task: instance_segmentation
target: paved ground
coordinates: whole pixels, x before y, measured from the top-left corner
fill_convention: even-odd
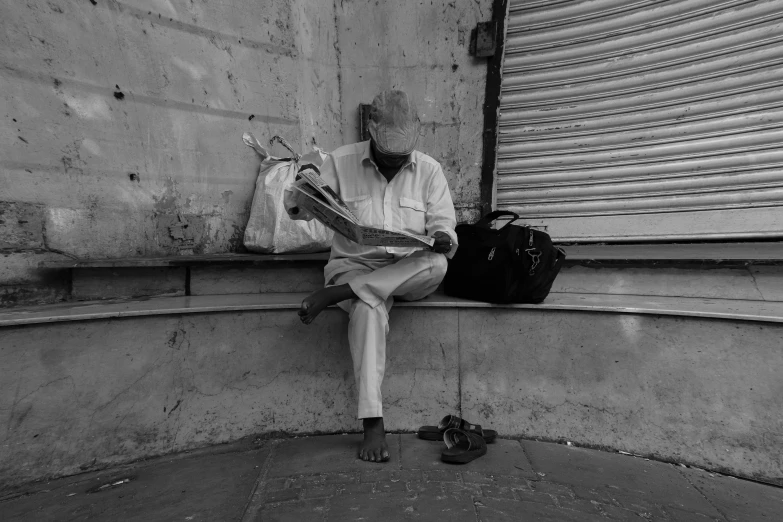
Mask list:
[[[783,489],[628,456],[540,442],[500,440],[489,446],[489,454],[467,465],[447,465],[438,460],[442,443],[421,441],[413,435],[390,435],[391,461],[385,464],[364,463],[354,458],[359,435],[336,435],[225,445],[98,472],[42,483],[0,496],[0,521],[58,521],[95,520],[118,521],[333,521],[374,520],[524,521],[667,520],[695,522],[711,520],[748,522],[783,520]]]

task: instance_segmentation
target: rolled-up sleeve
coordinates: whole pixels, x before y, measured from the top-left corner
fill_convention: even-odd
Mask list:
[[[440,231],[449,235],[453,243],[452,249],[445,255],[449,258],[452,258],[456,252],[458,245],[458,239],[455,231],[456,223],[456,217],[453,203],[446,179],[441,167],[439,165],[431,179],[428,194],[426,221],[426,229],[427,235],[431,236],[436,232]]]

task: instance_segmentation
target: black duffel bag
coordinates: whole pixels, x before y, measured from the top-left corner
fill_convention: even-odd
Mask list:
[[[565,252],[553,245],[550,236],[544,232],[512,224],[520,218],[517,214],[507,211],[493,211],[473,225],[463,224],[457,226],[456,231],[459,241],[459,246],[453,258],[449,262],[448,270],[444,281],[445,293],[450,296],[494,303],[540,303],[546,298],[565,259]],[[501,216],[512,216],[512,220],[498,230],[491,228],[491,223]]]

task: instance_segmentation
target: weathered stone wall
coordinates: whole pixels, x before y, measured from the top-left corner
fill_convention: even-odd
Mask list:
[[[218,3],[201,0],[52,0],[37,2],[0,4],[0,255],[0,306],[58,301],[68,298],[68,280],[60,273],[37,270],[38,262],[62,256],[112,257],[240,251],[259,161],[239,138],[248,129],[264,140],[278,133],[303,150],[315,144],[327,149],[359,140],[358,107],[384,88],[404,88],[417,99],[424,124],[419,148],[442,162],[461,221],[474,220],[478,215],[486,61],[468,56],[470,33],[477,22],[491,19],[491,0],[427,3],[411,0],[397,2],[246,0]],[[286,154],[278,144],[273,152]]]
[[[418,148],[440,162],[448,179],[460,222],[477,220],[480,204],[479,182],[481,177],[483,116],[487,65],[486,58],[473,58],[468,53],[471,31],[478,22],[491,20],[491,0],[436,2],[401,0],[393,2],[367,2],[356,0],[344,0],[336,6],[340,50],[341,96],[343,136],[347,142],[358,141],[359,104],[371,102],[377,92],[389,88],[401,88],[416,98],[424,125]]]
[[[342,142],[334,3],[303,0],[236,0],[227,3],[202,0],[51,0],[36,2],[0,2],[0,296],[0,304],[47,302],[63,299],[68,293],[62,278],[36,270],[37,262],[64,254],[81,257],[111,257],[221,252],[240,249],[259,164],[254,152],[241,142],[242,132],[250,131],[263,141],[278,133],[302,150],[315,143],[329,150]],[[286,151],[278,145],[272,150],[282,156]]]

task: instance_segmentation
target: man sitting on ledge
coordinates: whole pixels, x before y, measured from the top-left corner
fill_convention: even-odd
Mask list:
[[[407,301],[422,299],[433,292],[444,278],[447,267],[446,256],[453,256],[457,246],[455,211],[445,176],[439,163],[427,155],[414,150],[420,130],[418,115],[406,93],[392,90],[380,93],[372,102],[369,125],[371,140],[341,147],[331,153],[320,169],[321,176],[345,202],[362,225],[432,236],[436,242],[431,250],[412,248],[365,246],[353,242],[340,234],[335,234],[328,263],[325,268],[325,288],[315,292],[304,300],[298,313],[305,324],[310,324],[324,308],[335,303],[349,314],[348,338],[359,396],[358,417],[363,420],[364,439],[359,449],[359,458],[368,461],[382,462],[390,459],[383,420],[381,388],[386,362],[386,336],[388,332],[388,316],[394,297]],[[291,190],[287,197],[289,215],[294,219],[313,219],[296,202]]]

